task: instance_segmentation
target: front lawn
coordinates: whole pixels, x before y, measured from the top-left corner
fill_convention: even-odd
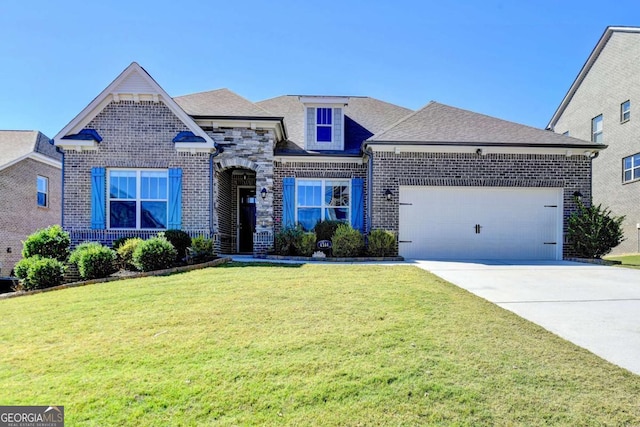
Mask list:
[[[143,278],[77,288],[0,301],[0,405],[64,405],[67,425],[111,426],[178,426],[275,424],[292,425],[640,425],[640,377],[630,374],[518,317],[412,266],[287,265],[231,264],[227,266],[163,277]]]
[[[634,255],[610,256],[606,256],[605,259],[608,260],[620,261],[621,262],[620,266],[630,268],[640,269],[640,254],[636,254]]]

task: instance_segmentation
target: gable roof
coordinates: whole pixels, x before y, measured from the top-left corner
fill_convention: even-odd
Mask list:
[[[49,143],[49,138],[38,131],[0,131],[0,170],[4,169],[27,158],[33,159],[56,167],[61,168],[62,154],[58,153],[54,146]]]
[[[401,118],[412,112],[412,110],[373,98],[367,97],[348,97],[348,104],[344,107],[345,125],[345,150],[339,153],[355,155],[359,154],[362,142],[377,132],[381,131]],[[317,152],[311,152],[304,150],[305,143],[304,138],[305,133],[304,126],[304,105],[300,100],[301,95],[286,95],[257,102],[257,105],[275,114],[283,117],[287,128],[288,140],[280,143],[275,149],[278,154],[300,155],[305,154],[317,154]]]
[[[604,148],[605,146],[548,131],[527,126],[485,115],[449,106],[432,101],[421,109],[399,121],[387,129],[368,139],[366,143],[418,144],[429,145],[464,145],[501,146],[537,146],[577,148]]]
[[[640,34],[640,27],[612,26],[606,27],[606,29],[573,82],[568,91],[553,115],[547,126],[547,129],[553,129],[566,108],[580,86],[610,39],[613,34],[617,32],[632,33],[636,33]]]
[[[207,144],[213,146],[214,142],[194,121],[159,85],[139,64],[133,62],[86,107],[54,137],[55,145],[63,145],[62,138],[68,135],[78,133],[112,101],[117,101],[121,99],[148,100],[155,102],[163,102],[185,125],[191,131],[196,135],[204,138]]]
[[[233,92],[225,88],[221,89],[196,93],[173,98],[176,103],[188,114],[192,116],[221,117],[253,117],[268,118],[274,116],[261,107]]]

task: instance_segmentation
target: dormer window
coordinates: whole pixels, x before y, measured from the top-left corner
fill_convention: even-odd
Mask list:
[[[332,120],[333,108],[316,108],[316,142],[332,142],[333,138],[332,137],[333,131]]]
[[[344,150],[345,143],[344,138],[344,108],[348,103],[349,97],[311,96],[302,96],[299,98],[305,109],[305,149],[315,151],[340,151]]]

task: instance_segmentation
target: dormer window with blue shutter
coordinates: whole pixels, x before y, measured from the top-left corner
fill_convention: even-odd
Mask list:
[[[304,104],[305,110],[305,149],[313,151],[340,151],[344,150],[344,108],[348,102],[348,97],[343,97],[304,96],[299,99]]]

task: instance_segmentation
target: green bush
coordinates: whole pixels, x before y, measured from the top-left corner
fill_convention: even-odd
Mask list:
[[[133,263],[140,271],[151,271],[169,268],[173,266],[177,255],[177,251],[169,241],[162,238],[156,237],[141,242],[137,246],[133,253]]]
[[[387,257],[396,255],[396,237],[395,233],[385,230],[377,229],[370,232],[368,239],[368,251],[369,255],[377,257]]]
[[[28,290],[42,289],[60,285],[63,281],[64,271],[65,268],[62,262],[52,258],[47,258],[38,255],[28,258],[24,258],[16,264],[15,271],[17,276],[20,280],[23,289]]]
[[[158,237],[163,237],[167,240],[173,245],[177,252],[177,256],[176,261],[180,262],[184,260],[187,256],[187,249],[192,245],[192,240],[190,236],[185,232],[181,230],[171,229],[160,233]]]
[[[610,252],[612,248],[620,244],[624,239],[622,229],[622,223],[625,217],[612,217],[610,209],[604,208],[599,205],[583,206],[585,205],[578,201],[578,211],[572,214],[568,221],[568,239],[576,256],[588,258],[600,258]]]
[[[275,234],[275,252],[279,255],[297,255],[296,245],[299,246],[302,236],[305,232],[301,225],[297,224],[296,226],[283,228]]]
[[[72,252],[68,260],[69,264],[74,264],[77,266],[81,256],[83,252],[93,247],[101,247],[102,245],[97,242],[90,242],[89,241],[78,244]]]
[[[200,263],[209,261],[215,258],[215,253],[213,245],[213,240],[199,236],[192,239],[191,245],[188,249],[188,259],[190,263]]]
[[[300,238],[293,243],[297,254],[308,257],[313,255],[316,250],[316,234],[312,232],[304,232],[300,237]]]
[[[38,255],[44,258],[52,258],[62,262],[66,261],[69,256],[70,238],[68,233],[63,230],[61,226],[57,225],[53,225],[45,229],[41,229],[30,235],[23,243],[22,258],[29,258]]]
[[[117,254],[120,267],[127,270],[135,270],[137,269],[133,262],[133,254],[138,245],[144,240],[140,238],[134,237],[133,238],[129,238],[125,241],[121,243],[117,250]]]
[[[316,233],[317,241],[326,240],[332,240],[332,238],[339,225],[343,224],[343,222],[334,220],[325,220],[317,222],[313,230]]]
[[[101,278],[106,277],[118,270],[115,263],[116,259],[116,252],[109,248],[98,244],[98,245],[87,246],[85,249],[80,252],[77,263],[80,276],[86,280]]]
[[[354,229],[349,224],[340,224],[338,227],[332,238],[333,247],[333,254],[337,257],[353,257],[361,255],[364,249],[364,237],[359,231]]]
[[[134,236],[128,236],[124,237],[121,237],[113,241],[112,245],[111,246],[113,250],[117,252],[118,250],[124,243],[133,238],[137,238]]]

